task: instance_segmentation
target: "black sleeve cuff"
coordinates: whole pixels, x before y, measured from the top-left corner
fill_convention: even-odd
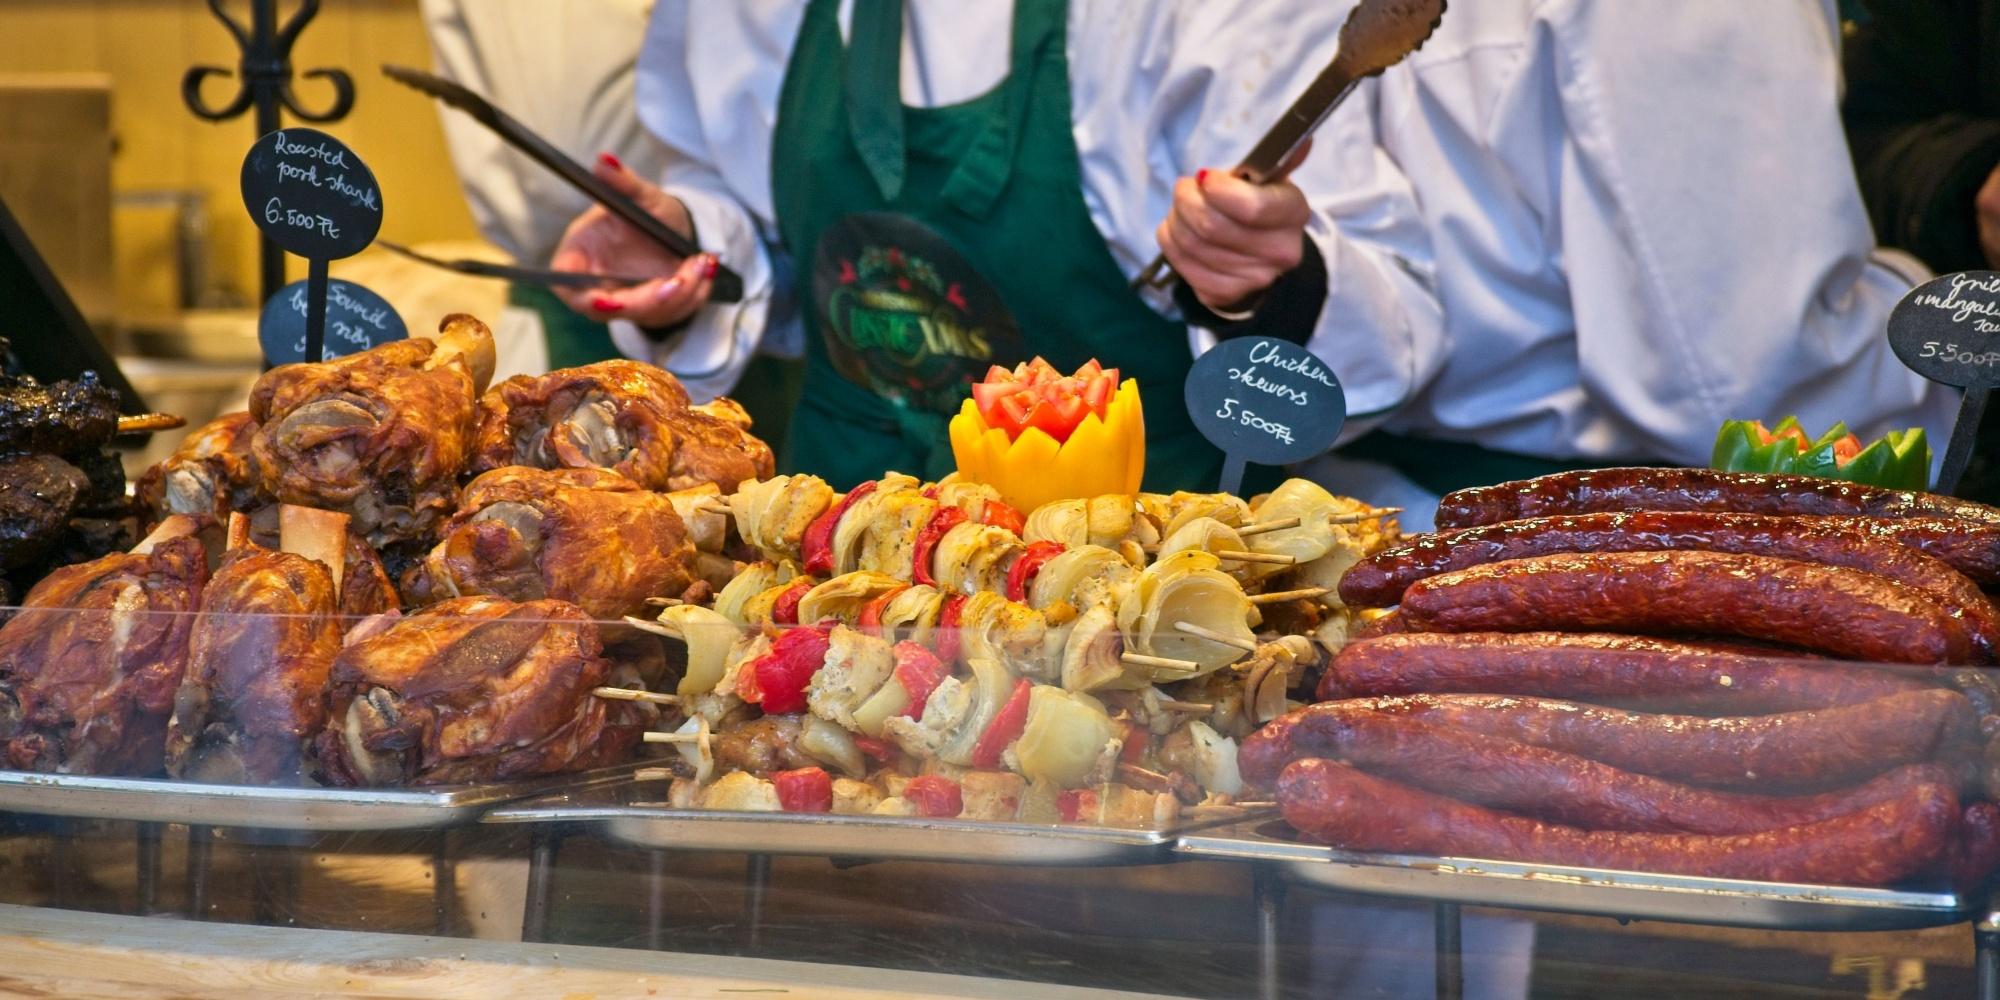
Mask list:
[[[1283,275],[1268,289],[1250,317],[1240,320],[1231,320],[1218,315],[1202,303],[1185,281],[1176,281],[1173,293],[1175,301],[1188,323],[1213,332],[1220,340],[1262,335],[1304,346],[1317,326],[1327,298],[1329,281],[1326,263],[1316,243],[1308,236],[1302,236],[1303,252],[1299,265]]]

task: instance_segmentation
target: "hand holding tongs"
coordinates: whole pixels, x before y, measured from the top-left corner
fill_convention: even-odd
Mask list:
[[[1259,185],[1271,180],[1363,78],[1379,74],[1419,48],[1431,36],[1443,16],[1447,0],[1360,0],[1340,29],[1337,55],[1231,173]],[[1158,257],[1131,283],[1134,288],[1165,287],[1174,277],[1163,255]]]

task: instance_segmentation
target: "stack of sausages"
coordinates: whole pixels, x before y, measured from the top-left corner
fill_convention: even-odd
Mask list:
[[[1439,505],[1439,531],[1361,561],[1340,582],[1349,606],[1396,609],[1329,663],[1314,704],[1275,721],[1244,743],[1239,764],[1246,783],[1275,790],[1286,819],[1307,836],[1351,850],[1458,856],[1785,882],[1886,885],[1943,877],[1975,884],[2000,864],[2000,758],[1987,748],[2000,726],[1990,665],[2000,653],[2000,615],[1981,587],[2000,585],[2000,510],[1946,497],[1801,477],[1674,469],[1614,469],[1572,473],[1448,494]]]

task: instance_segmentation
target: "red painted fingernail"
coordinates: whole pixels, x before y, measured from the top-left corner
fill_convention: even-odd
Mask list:
[[[591,304],[593,309],[600,312],[616,312],[622,310],[622,305],[615,300],[604,296],[593,297]]]
[[[600,162],[607,167],[617,170],[624,170],[622,162],[616,156],[609,152],[602,152],[599,156]]]
[[[720,267],[718,258],[711,256],[705,258],[703,270],[703,277],[706,279],[711,279],[715,277],[718,272]]]
[[[1198,186],[1204,186],[1206,178],[1209,172],[1206,168],[1198,170],[1195,178]]]

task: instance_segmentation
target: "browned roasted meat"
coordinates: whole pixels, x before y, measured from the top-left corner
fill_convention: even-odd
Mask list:
[[[24,454],[0,457],[0,572],[34,564],[48,554],[55,546],[89,484],[84,474],[71,463],[50,454]]]
[[[482,399],[475,472],[519,464],[542,468],[607,468],[650,489],[672,491],[714,482],[727,494],[745,480],[770,477],[774,471],[773,453],[765,443],[748,433],[749,419],[740,406],[723,399],[703,407],[692,406],[685,390],[672,375],[656,367],[633,361],[612,360],[537,376],[515,376],[491,390]]]
[[[458,314],[445,318],[438,340],[414,338],[325,362],[284,365],[265,373],[251,390],[250,415],[259,424],[251,443],[263,491],[279,501],[349,513],[357,530],[376,546],[423,537],[450,513],[456,497],[456,481],[470,453],[476,418],[476,399],[490,370],[491,334],[477,319]]]
[[[194,624],[185,677],[179,686],[166,739],[167,772],[194,780],[260,784],[301,782],[304,744],[325,726],[327,678],[343,632],[333,576],[326,565],[298,554],[251,548],[231,552],[204,590],[201,612]]]
[[[484,473],[466,487],[459,510],[444,527],[441,541],[406,577],[405,593],[417,604],[472,594],[491,594],[517,600],[552,598],[577,604],[593,617],[608,618],[643,612],[647,597],[680,594],[694,581],[689,571],[696,553],[669,499],[601,468],[546,470],[515,466]]]
[[[254,504],[258,482],[250,446],[257,426],[246,410],[220,416],[189,434],[169,457],[149,468],[136,484],[137,498],[156,520],[174,513],[207,514],[223,521],[231,511],[248,511]]]
[[[802,717],[796,714],[766,715],[744,721],[726,724],[716,731],[712,738],[712,752],[720,772],[743,771],[764,775],[791,769],[822,766],[820,761],[805,754],[798,745],[802,732]]]
[[[0,375],[0,453],[38,452],[60,455],[74,455],[98,450],[109,441],[117,429],[119,398],[117,392],[100,382],[95,372],[85,372],[80,379],[43,383],[24,375]]]
[[[208,575],[206,554],[192,518],[170,523],[135,550],[56,570],[30,591],[20,612],[0,630],[0,756],[8,767],[37,771],[145,776],[160,772],[167,719],[185,666],[192,615]]]
[[[602,766],[628,759],[657,712],[649,705],[596,698],[590,692],[609,678],[596,626],[576,606],[551,599],[517,603],[490,597],[468,597],[448,601],[399,620],[345,647],[334,661],[328,723],[314,743],[321,780],[343,786],[434,785],[523,778]]]

